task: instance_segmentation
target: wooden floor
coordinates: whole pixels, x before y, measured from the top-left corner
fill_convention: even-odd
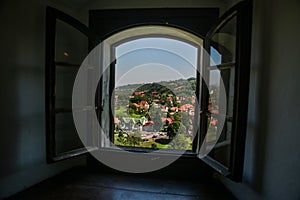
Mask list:
[[[118,173],[103,173],[85,168],[75,168],[40,183],[7,199],[10,200],[33,200],[37,199],[46,200],[76,200],[87,199],[92,200],[96,199],[113,200],[127,200],[131,199],[152,200],[163,200],[168,199],[177,200],[212,199],[235,199],[234,196],[225,189],[224,186],[214,180],[190,180],[183,178],[169,178],[155,177],[144,175],[134,175]]]

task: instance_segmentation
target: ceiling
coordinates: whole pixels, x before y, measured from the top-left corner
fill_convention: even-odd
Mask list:
[[[92,8],[93,9],[97,9],[92,7],[94,6],[92,5],[103,5],[104,9],[108,4],[112,4],[108,7],[112,7],[112,5],[121,4],[133,5],[135,4],[140,5],[141,3],[149,6],[150,4],[153,5],[159,4],[168,5],[173,5],[177,3],[182,4],[181,0],[174,0],[167,1],[155,0],[144,0],[141,2],[140,0],[136,0],[136,4],[134,0],[125,1],[123,0],[109,0],[111,1],[103,0],[49,0],[49,2],[68,8],[74,11],[79,11]],[[204,5],[208,3],[208,4],[217,5],[219,4],[222,7],[227,7],[232,5],[242,0],[184,0],[187,2],[185,3],[194,4],[198,6],[202,4]]]
[[[84,8],[91,3],[92,3],[96,0],[49,0],[49,2],[51,2],[57,5],[59,5],[69,8],[73,10],[82,10],[80,9]]]

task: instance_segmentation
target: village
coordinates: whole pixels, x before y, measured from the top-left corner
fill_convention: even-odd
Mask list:
[[[127,85],[126,93],[119,90],[115,93],[114,100],[114,143],[123,146],[128,146],[147,147],[152,148],[157,146],[160,148],[169,148],[168,144],[172,139],[176,139],[175,136],[180,135],[182,141],[176,141],[181,144],[177,148],[182,148],[191,149],[195,125],[195,108],[197,104],[196,94],[192,92],[188,94],[185,90],[175,91],[179,95],[175,95],[173,91],[163,86],[156,83],[145,84],[134,90]],[[218,113],[216,102],[216,89],[210,89],[209,110],[213,113]],[[217,119],[212,117],[209,120],[211,130],[216,129],[217,123]]]
[[[121,132],[125,137],[134,135],[139,138],[141,143],[149,142],[156,143],[166,143],[180,131],[186,138],[192,138],[195,109],[196,96],[194,95],[189,98],[180,96],[176,96],[170,91],[165,92],[163,93],[156,90],[141,90],[135,91],[128,98],[129,100],[126,106],[126,112],[127,116],[114,116],[115,134],[117,138]],[[115,104],[118,108],[119,99],[118,95],[115,95]]]

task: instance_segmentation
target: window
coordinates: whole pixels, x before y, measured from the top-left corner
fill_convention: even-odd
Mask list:
[[[249,75],[251,9],[247,2],[241,2],[226,13],[215,26],[212,26],[213,16],[217,16],[215,10],[206,10],[210,17],[195,19],[197,10],[191,9],[191,15],[185,16],[180,12],[169,9],[155,11],[151,10],[128,10],[118,11],[119,17],[124,15],[129,18],[109,25],[105,22],[112,13],[117,11],[102,11],[102,22],[97,11],[91,11],[89,28],[63,13],[51,8],[47,8],[46,96],[48,161],[52,162],[89,152],[99,151],[104,148],[113,148],[112,143],[121,146],[154,150],[158,149],[175,150],[186,150],[198,157],[223,174],[237,181],[241,180],[246,127]],[[99,123],[88,119],[82,128],[84,135],[80,138],[84,145],[77,138],[70,114],[72,110],[70,87],[77,84],[74,79],[85,56],[101,39],[103,44],[96,59],[98,68],[87,66],[86,71],[87,80],[97,81],[94,75],[100,70],[102,75],[100,81],[96,83],[94,98],[84,99],[84,106],[73,109],[73,113],[78,110],[86,115],[95,114]],[[71,37],[60,39],[60,35],[65,36],[68,28],[60,29],[60,20],[73,31],[78,30],[83,37],[77,35],[72,43]],[[104,135],[92,129],[100,124]],[[74,51],[67,49],[74,44],[79,46]],[[159,17],[164,13],[169,13],[170,18]],[[144,18],[137,18],[139,12],[145,14]],[[79,86],[91,89],[88,83]],[[177,141],[174,145],[175,136],[179,136]],[[199,28],[199,20],[204,27]],[[61,117],[62,113],[67,115]],[[189,23],[184,23],[189,19]]]
[[[92,38],[87,27],[75,19],[55,9],[47,7],[46,26],[46,68],[45,72],[46,81],[45,86],[46,123],[47,153],[47,162],[54,162],[72,157],[75,155],[80,155],[92,150],[97,149],[96,140],[89,137],[88,145],[84,145],[81,138],[79,138],[74,125],[72,111],[72,88],[81,63],[88,52],[88,41]]]
[[[122,31],[112,36],[105,40],[106,46],[109,46],[104,54],[117,57],[110,69],[104,70],[104,77],[110,77],[110,86],[104,84],[102,90],[107,90],[107,86],[112,88],[111,95],[103,97],[103,102],[111,102],[113,113],[112,119],[104,119],[110,122],[110,127],[105,126],[106,123],[102,123],[102,127],[111,133],[110,137],[114,144],[120,146],[124,146],[157,149],[180,150],[193,150],[193,141],[197,133],[198,127],[198,118],[194,108],[199,108],[198,103],[199,85],[197,85],[197,70],[198,72],[202,52],[203,40],[196,36],[178,29],[165,26],[147,26],[140,26]],[[102,113],[102,119],[109,116],[110,109]],[[112,75],[106,75],[110,70]],[[106,147],[111,146],[107,143]]]
[[[194,112],[196,104],[196,84],[197,48],[175,39],[164,38],[162,36],[137,39],[120,44],[115,49],[117,61],[115,65],[114,110],[114,143],[123,146],[130,146],[148,148],[181,149],[188,150],[192,150],[194,116]],[[181,131],[177,143],[170,144],[171,139],[179,129]],[[186,58],[190,55],[190,61],[186,60],[182,57]],[[181,55],[186,52],[185,56]],[[176,53],[180,49],[182,51]]]

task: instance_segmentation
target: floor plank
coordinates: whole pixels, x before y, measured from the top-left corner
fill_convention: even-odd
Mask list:
[[[169,199],[176,200],[215,199],[235,199],[233,195],[226,190],[224,186],[214,180],[199,180],[199,181],[184,179],[168,179],[161,177],[150,177],[146,175],[134,175],[118,173],[104,173],[84,168],[75,168],[38,184],[7,199],[10,200],[29,200],[33,199],[54,200],[83,200],[87,199],[92,200],[96,199],[115,200],[129,200],[133,199],[150,200],[161,200]]]

